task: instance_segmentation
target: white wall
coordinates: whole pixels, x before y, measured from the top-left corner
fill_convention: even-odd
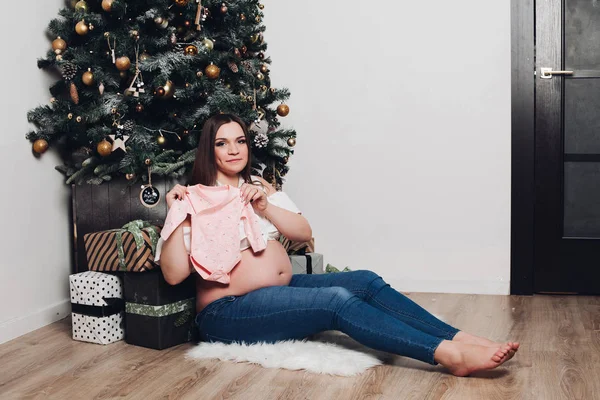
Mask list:
[[[333,266],[372,270],[383,276],[396,289],[413,291],[484,293],[509,294],[510,260],[510,0],[495,2],[472,0],[453,2],[438,0],[418,2],[384,1],[369,3],[355,0],[301,1],[265,0],[266,39],[273,62],[271,75],[274,85],[291,89],[290,114],[284,123],[298,130],[298,140],[286,188],[312,222],[317,248]]]
[[[47,0],[39,2],[6,2],[3,8],[6,16],[26,15],[27,19],[7,17],[0,26],[0,36],[4,37],[4,59],[1,65],[3,81],[3,91],[0,97],[3,124],[0,157],[0,172],[2,176],[2,195],[0,201],[2,220],[0,275],[0,343],[6,341],[66,316],[70,310],[68,299],[68,275],[70,271],[70,249],[68,207],[69,192],[60,173],[54,170],[54,166],[59,163],[58,157],[49,152],[38,160],[31,154],[31,146],[24,136],[30,129],[25,112],[39,104],[47,104],[50,97],[48,90],[50,83],[49,77],[37,68],[37,58],[43,56],[51,44],[43,34],[46,26],[62,4],[62,0]]]
[[[447,1],[411,2],[382,1],[367,5],[356,0],[306,1],[302,2],[265,0],[266,39],[273,62],[271,76],[275,85],[291,88],[291,114],[283,122],[298,129],[298,142],[286,188],[312,222],[318,251],[325,254],[326,262],[355,269],[373,269],[399,290],[482,293],[509,293],[510,147],[510,2]],[[51,152],[35,160],[23,135],[29,130],[25,111],[50,99],[48,77],[36,68],[36,59],[50,47],[43,30],[62,4],[62,0],[6,3],[5,15],[29,15],[26,25],[20,18],[7,18],[0,28],[5,41],[4,47],[2,112],[4,124],[0,170],[4,175],[1,201],[4,212],[0,290],[0,343],[59,319],[69,311],[68,288],[70,239],[67,189],[60,174],[52,169],[59,161]]]

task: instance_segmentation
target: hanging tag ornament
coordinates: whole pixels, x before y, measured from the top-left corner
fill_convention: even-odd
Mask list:
[[[208,10],[203,6],[202,5],[202,0],[195,0],[198,5],[195,21],[195,23],[197,31],[201,31],[202,30],[201,23],[206,21],[206,20],[208,16]]]
[[[148,208],[152,208],[158,205],[161,197],[160,192],[156,188],[152,186],[151,177],[151,168],[152,167],[148,166],[148,175],[149,183],[146,185],[141,185],[140,200],[143,205]]]

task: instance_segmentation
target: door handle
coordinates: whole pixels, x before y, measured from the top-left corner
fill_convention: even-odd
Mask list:
[[[551,69],[553,68],[541,68],[541,76],[539,76],[543,79],[550,79],[555,75],[573,75],[574,71],[561,71],[563,70],[555,71]]]

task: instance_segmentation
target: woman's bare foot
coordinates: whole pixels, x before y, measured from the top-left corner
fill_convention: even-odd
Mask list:
[[[496,348],[485,346],[444,340],[438,347],[434,354],[435,361],[449,369],[452,374],[456,376],[466,376],[476,371],[493,369],[507,361],[512,348],[509,344],[504,344]]]
[[[520,345],[518,342],[494,342],[488,339],[470,334],[462,331],[459,331],[452,340],[453,341],[470,344],[480,345],[490,347],[499,347],[508,344],[510,345],[512,350],[515,352],[517,351]]]

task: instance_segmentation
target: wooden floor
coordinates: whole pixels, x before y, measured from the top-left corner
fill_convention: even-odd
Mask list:
[[[516,340],[522,342],[521,349],[515,358],[501,368],[466,378],[457,378],[445,373],[443,368],[396,356],[391,357],[387,365],[374,368],[360,376],[351,378],[324,376],[298,371],[267,369],[258,366],[216,361],[185,360],[182,356],[191,344],[182,345],[168,350],[158,351],[131,346],[121,342],[106,346],[78,342],[71,339],[70,319],[63,320],[0,346],[0,399],[54,398],[61,399],[104,399],[117,398],[140,399],[176,398],[195,399],[410,399],[600,399],[600,297],[535,296],[529,297],[435,294],[410,294],[413,300],[460,329],[497,340]]]

